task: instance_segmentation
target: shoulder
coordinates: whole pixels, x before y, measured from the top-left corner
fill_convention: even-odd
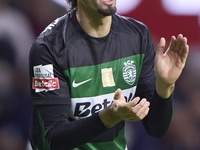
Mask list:
[[[37,51],[41,52],[42,49],[43,51],[48,49],[50,51],[55,51],[53,52],[59,51],[59,50],[64,48],[65,42],[64,43],[65,37],[65,33],[68,22],[69,14],[65,14],[65,15],[56,19],[46,27],[33,43],[32,46],[31,50],[33,51]],[[55,46],[57,48],[52,48]]]
[[[125,32],[134,33],[138,33],[144,36],[148,34],[149,34],[149,30],[147,26],[143,23],[139,21],[132,18],[123,16],[116,14],[114,15],[113,16],[113,23],[116,29],[117,27],[117,30],[120,30]]]
[[[67,14],[65,14],[65,15],[61,17],[56,19],[45,28],[39,36],[38,38],[42,38],[51,36],[52,35],[58,34],[64,27],[67,23],[69,15]]]
[[[71,45],[76,41],[83,36],[84,32],[81,32],[80,26],[77,21],[76,19],[75,12],[68,12],[68,13],[61,17],[55,20],[49,25],[45,28],[45,29],[39,36],[36,40],[34,44],[42,44],[46,46],[50,49],[54,51],[54,52],[58,52],[58,53],[64,49],[65,49]]]

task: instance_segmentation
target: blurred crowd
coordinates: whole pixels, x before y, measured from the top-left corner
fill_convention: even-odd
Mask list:
[[[55,19],[66,13],[66,8],[61,7],[50,0],[0,0],[0,88],[0,150],[31,150],[30,146],[28,146],[28,131],[30,123],[31,108],[30,89],[28,71],[28,59],[29,51],[34,40],[42,31],[45,27]],[[200,150],[200,110],[199,106],[200,102],[199,98],[200,96],[200,42],[199,45],[190,46],[190,52],[187,64],[181,76],[176,84],[176,89],[174,95],[174,112],[171,124],[169,129],[165,136],[161,139],[156,139],[148,136],[141,123],[142,122],[135,122],[133,123],[127,122],[126,126],[128,146],[130,150],[180,150]]]
[[[0,92],[0,150],[26,150],[30,149],[30,145],[28,148],[28,133],[30,122],[31,110],[30,89],[28,71],[28,59],[29,51],[33,42],[42,30],[57,17],[63,15],[66,11],[66,9],[60,7],[54,3],[49,0],[0,0],[0,87],[1,85]]]

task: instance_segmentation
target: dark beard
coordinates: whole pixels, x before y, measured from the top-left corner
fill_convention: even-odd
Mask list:
[[[114,14],[116,13],[117,9],[116,7],[110,7],[107,9],[103,9],[99,8],[98,11],[99,13],[105,16],[115,15]]]

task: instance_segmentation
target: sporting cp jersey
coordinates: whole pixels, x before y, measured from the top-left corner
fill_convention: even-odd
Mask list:
[[[147,27],[143,24],[133,19],[120,16],[116,14],[112,16],[112,23],[110,31],[105,37],[98,38],[92,37],[83,30],[77,20],[75,12],[64,15],[51,23],[41,34],[34,43],[30,52],[30,68],[31,92],[33,107],[33,121],[31,132],[31,142],[33,147],[40,150],[51,149],[48,141],[45,136],[56,125],[53,123],[45,124],[43,119],[37,109],[41,106],[64,105],[68,105],[67,116],[68,122],[84,119],[92,116],[105,108],[111,104],[113,100],[114,93],[119,87],[127,102],[132,100],[136,96],[143,92],[149,93],[155,90],[153,88],[155,82],[154,65],[154,58],[155,54],[153,44]],[[124,134],[124,120],[105,132],[92,139],[87,143],[77,146],[74,150],[84,149],[89,150],[123,150],[126,146],[126,142]],[[52,118],[52,120],[58,120],[58,118]]]

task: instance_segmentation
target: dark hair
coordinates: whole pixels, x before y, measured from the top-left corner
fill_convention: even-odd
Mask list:
[[[73,10],[77,8],[77,0],[66,0],[71,6],[71,10]]]

